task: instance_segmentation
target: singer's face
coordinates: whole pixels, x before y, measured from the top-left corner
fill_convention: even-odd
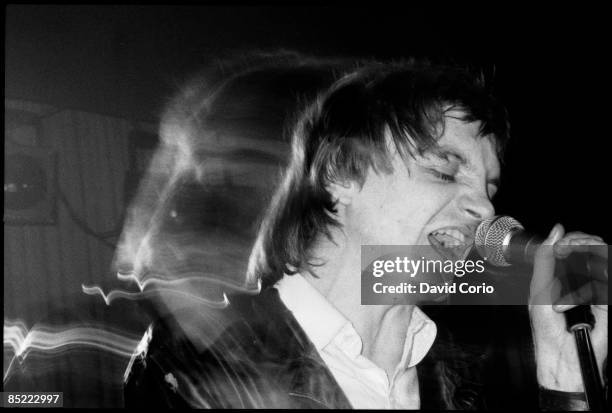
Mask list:
[[[462,259],[472,246],[475,229],[481,220],[494,215],[494,209],[491,200],[497,190],[500,168],[493,139],[478,136],[480,122],[467,123],[455,118],[462,114],[452,111],[447,114],[443,137],[439,139],[437,148],[431,152],[404,159],[397,153],[393,155],[393,171],[389,173],[369,171],[363,186],[348,208],[345,229],[360,245],[432,245],[437,253],[448,259]]]

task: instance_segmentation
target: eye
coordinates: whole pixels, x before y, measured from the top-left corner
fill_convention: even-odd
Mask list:
[[[452,175],[447,174],[439,171],[435,169],[430,169],[430,173],[439,179],[446,182],[455,182],[455,177]]]

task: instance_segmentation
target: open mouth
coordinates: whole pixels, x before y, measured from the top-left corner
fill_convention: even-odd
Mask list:
[[[442,258],[453,261],[460,260],[464,260],[468,255],[473,245],[474,236],[466,230],[462,230],[456,227],[445,227],[432,231],[428,236],[428,240],[434,249]]]

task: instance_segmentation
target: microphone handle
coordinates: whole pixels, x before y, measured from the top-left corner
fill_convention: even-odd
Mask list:
[[[588,332],[593,328],[595,323],[595,319],[590,307],[590,305],[579,305],[564,312],[566,320],[566,326],[568,332],[573,332],[577,329],[585,328]]]
[[[565,312],[567,329],[574,334],[585,392],[586,401],[590,411],[605,411],[605,397],[602,383],[590,336],[590,332],[594,324],[594,317],[589,305],[580,305]]]
[[[587,404],[590,410],[595,411],[604,411],[605,401],[605,397],[602,383],[590,336],[590,331],[594,328],[595,322],[595,318],[591,310],[591,305],[579,305],[569,310],[565,311],[566,327],[569,332],[574,334],[584,387]],[[587,268],[584,261],[587,259],[583,254],[570,254],[567,261],[579,266],[573,268]],[[581,274],[570,271],[566,279],[571,290],[569,291],[574,291],[579,287],[578,278]]]
[[[507,262],[513,264],[533,263],[536,251],[545,239],[521,229],[517,229],[510,232],[506,235],[507,238],[503,241],[506,246],[504,255]]]

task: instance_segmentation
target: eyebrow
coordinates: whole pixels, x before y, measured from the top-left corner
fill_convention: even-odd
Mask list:
[[[469,170],[473,170],[473,164],[469,162],[466,156],[458,149],[454,147],[445,145],[441,145],[434,148],[429,151],[431,153],[435,156],[445,160],[452,156],[458,160],[459,164]],[[500,177],[495,177],[497,178],[488,179],[486,184],[491,184],[499,188],[500,184]]]

